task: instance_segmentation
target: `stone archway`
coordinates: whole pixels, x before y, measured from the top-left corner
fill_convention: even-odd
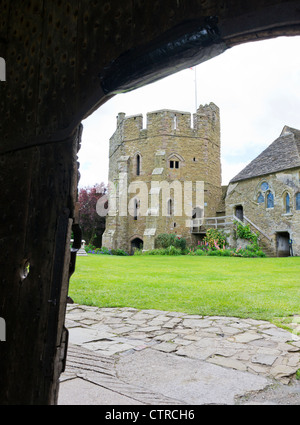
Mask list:
[[[141,238],[137,237],[135,237],[135,238],[131,240],[130,244],[131,250],[131,254],[133,255],[135,250],[139,249],[143,249],[143,240]]]
[[[1,214],[0,233],[1,258],[0,315],[6,321],[7,341],[0,344],[1,372],[0,404],[56,404],[59,375],[64,366],[67,338],[64,322],[69,276],[74,270],[77,245],[79,250],[81,239],[76,211],[77,173],[77,151],[80,145],[80,122],[116,93],[130,90],[211,58],[240,43],[279,36],[300,34],[299,1],[269,0],[237,1],[168,0],[157,2],[125,2],[121,0],[102,2],[83,0],[79,2],[64,2],[29,0],[2,0],[0,21],[0,53],[6,64],[6,81],[0,83],[1,180],[0,209]],[[70,253],[68,247],[72,228],[75,236],[74,251]],[[30,264],[29,274],[24,275],[24,264]]]

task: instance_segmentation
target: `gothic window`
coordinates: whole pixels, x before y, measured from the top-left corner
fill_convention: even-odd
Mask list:
[[[296,195],[296,210],[300,210],[300,193],[299,191]]]
[[[261,185],[261,190],[264,192],[268,190],[269,188],[269,184],[267,182],[263,182]]]
[[[273,196],[272,192],[268,192],[267,197],[267,208],[274,208],[274,194]]]
[[[138,213],[139,203],[137,199],[135,199],[134,202],[134,220],[137,220],[138,218]]]
[[[257,198],[257,202],[260,204],[264,203],[265,199],[261,192],[260,191]]]
[[[136,175],[139,176],[141,171],[141,158],[139,154],[136,157]]]
[[[290,197],[289,193],[286,193],[285,196],[285,210],[287,214],[291,212],[290,203]]]
[[[171,199],[168,200],[167,208],[167,212],[168,216],[172,216],[173,214],[173,203]]]
[[[173,119],[173,129],[176,130],[177,130],[177,116],[175,115]]]

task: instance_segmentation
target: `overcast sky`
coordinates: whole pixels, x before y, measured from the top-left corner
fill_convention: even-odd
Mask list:
[[[253,159],[277,138],[285,125],[300,129],[300,37],[282,37],[275,39],[245,44],[230,49],[221,55],[196,67],[197,85],[197,106],[213,102],[220,108],[221,130],[222,184],[226,184]],[[147,112],[163,109],[172,109],[194,113],[196,108],[195,103],[195,71],[187,69],[164,79],[129,93],[117,95],[101,107],[83,122],[84,129],[79,157],[81,177],[79,187],[89,186],[108,181],[108,156],[109,140],[116,128],[116,117],[119,112],[124,112],[128,115],[143,114],[145,119]]]

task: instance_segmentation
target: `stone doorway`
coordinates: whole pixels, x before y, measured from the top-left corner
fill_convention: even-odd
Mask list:
[[[133,255],[135,250],[138,249],[143,249],[143,240],[137,237],[138,238],[133,239],[131,242],[131,255]]]
[[[287,232],[277,232],[276,235],[276,240],[277,256],[280,257],[287,257],[291,255],[290,250],[290,234]]]
[[[243,206],[241,205],[239,205],[235,207],[235,215],[239,220],[243,222],[244,218]]]

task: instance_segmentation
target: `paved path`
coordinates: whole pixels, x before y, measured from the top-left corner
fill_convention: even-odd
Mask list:
[[[300,338],[297,334],[300,330],[299,316],[293,319],[294,333],[289,332],[264,321],[226,317],[213,317],[190,315],[182,313],[153,310],[139,310],[132,308],[99,308],[75,305],[68,305],[66,325],[69,330],[70,345],[66,372],[62,377],[60,404],[76,403],[85,404],[235,404],[244,397],[244,402],[249,401],[249,397],[245,398],[250,392],[255,395],[263,390],[271,394],[277,389],[282,394],[288,391],[293,404],[300,404],[300,395],[299,382],[294,380],[296,372],[300,367]],[[76,402],[76,394],[80,396]]]

